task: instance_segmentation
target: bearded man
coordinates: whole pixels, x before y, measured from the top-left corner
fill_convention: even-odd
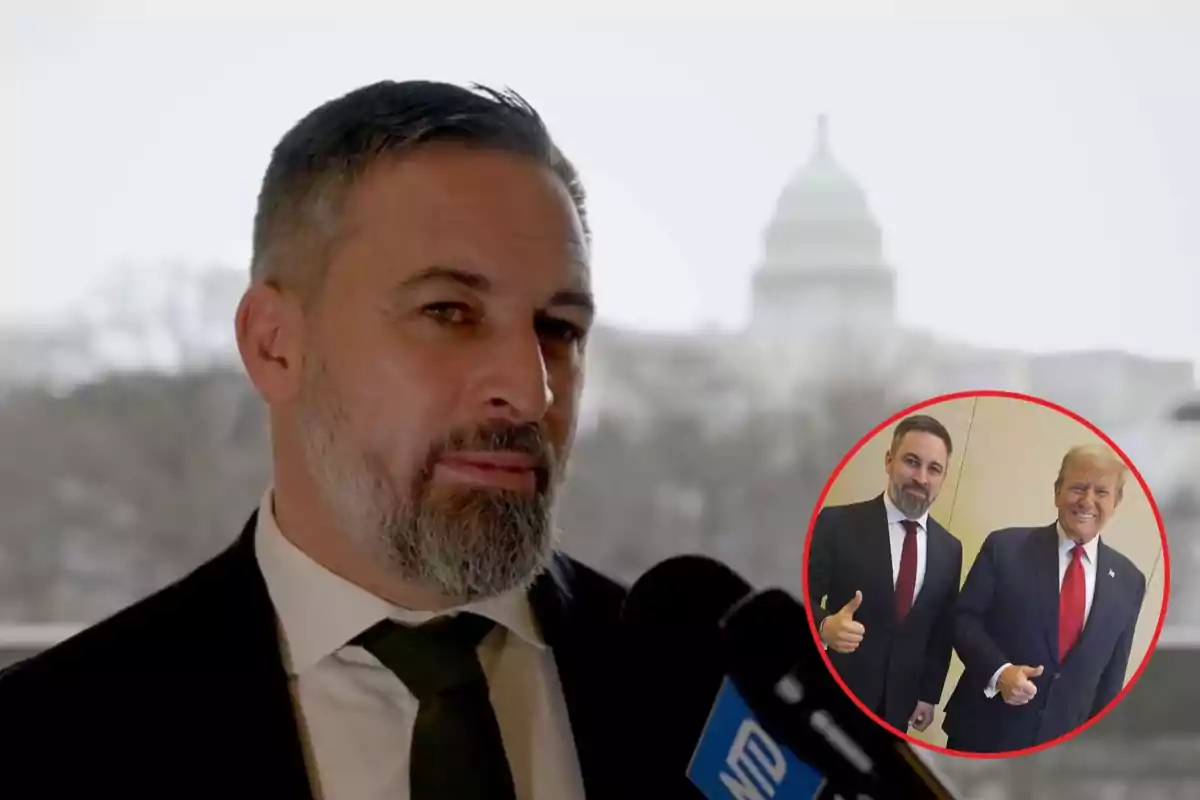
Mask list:
[[[0,676],[5,775],[37,776],[37,796],[349,798],[612,798],[623,755],[609,667],[624,588],[558,551],[553,511],[574,436],[593,306],[584,193],[575,170],[550,137],[537,112],[515,93],[416,81],[376,83],[325,103],[299,121],[274,149],[257,199],[250,284],[236,312],[237,345],[249,379],[269,409],[273,474],[261,502],[232,547],[178,582]]]
[[[869,500],[821,509],[811,533],[807,566],[807,594],[821,641],[838,676],[863,705],[900,733],[927,730],[942,695],[953,649],[956,600],[959,593],[962,564],[962,543],[928,514],[943,486],[953,448],[950,434],[940,422],[929,415],[915,415],[898,422],[883,462],[887,480],[885,492]]]

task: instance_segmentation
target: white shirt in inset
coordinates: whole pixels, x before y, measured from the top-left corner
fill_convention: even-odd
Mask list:
[[[909,518],[895,504],[886,490],[883,496],[887,515],[891,552],[893,589],[897,584],[899,575],[904,542],[908,532],[902,522]],[[926,570],[928,543],[928,511],[914,520],[917,526],[916,540],[917,550],[917,568],[913,599],[914,604],[923,584]]]

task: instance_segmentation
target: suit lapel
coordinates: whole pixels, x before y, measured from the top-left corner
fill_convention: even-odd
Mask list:
[[[201,580],[200,593],[213,607],[196,611],[210,618],[209,624],[194,631],[202,669],[194,674],[209,676],[191,691],[198,712],[210,719],[223,734],[216,736],[196,734],[203,740],[204,770],[220,764],[238,765],[251,774],[231,775],[230,786],[272,786],[272,796],[292,800],[311,800],[312,794],[289,684],[279,649],[275,611],[257,563],[254,546],[255,513],[236,542],[195,575]]]
[[[1059,569],[1058,538],[1055,524],[1032,531],[1030,544],[1033,549],[1032,568],[1033,566],[1034,608],[1045,640],[1055,662],[1058,663]]]
[[[872,592],[878,597],[886,597],[886,608],[882,610],[881,618],[890,629],[895,623],[894,607],[895,587],[893,572],[890,533],[886,508],[882,493],[877,499],[864,507],[865,520],[862,527],[867,538],[864,548],[868,585],[862,589],[864,596],[864,602],[868,602]]]
[[[1108,619],[1117,612],[1120,606],[1120,587],[1116,580],[1108,574],[1114,561],[1109,548],[1101,540],[1098,544],[1095,582],[1091,608],[1079,642],[1072,652],[1081,649],[1090,632],[1105,626]]]
[[[530,591],[530,601],[546,641],[553,653],[563,691],[586,794],[589,798],[614,796],[611,789],[616,778],[612,773],[613,764],[621,763],[622,753],[607,751],[614,739],[613,704],[602,689],[612,685],[612,676],[605,665],[614,655],[599,626],[584,617],[586,599],[578,596],[574,570],[570,561],[564,555],[556,554],[549,567],[537,580]]]

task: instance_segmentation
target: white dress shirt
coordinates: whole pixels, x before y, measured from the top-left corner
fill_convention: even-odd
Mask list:
[[[273,511],[273,493],[268,489],[261,502],[255,539],[256,555],[279,620],[281,649],[290,683],[314,793],[321,800],[409,800],[409,754],[418,702],[397,677],[362,648],[345,644],[383,618],[415,623],[464,609],[449,609],[438,614],[400,609],[328,571],[295,547],[280,532]],[[463,607],[499,624],[480,644],[480,657],[511,769],[518,800],[583,800],[583,786],[565,702],[552,652],[542,639],[525,593],[515,593]]]
[[[883,496],[887,515],[891,552],[893,589],[898,582],[903,546],[907,533],[902,521],[909,519],[894,503],[886,490]],[[926,569],[928,542],[928,510],[922,516],[911,520],[917,524],[916,543],[917,549],[916,578],[913,597],[914,603],[923,585]]]
[[[1083,624],[1086,625],[1093,603],[1096,579],[1096,562],[1099,539],[1098,534],[1084,545],[1084,554],[1081,560],[1082,564],[1085,584],[1085,606]],[[1056,527],[1058,535],[1058,580],[1060,593],[1067,569],[1073,559],[1072,552],[1076,545],[1067,535],[1060,522]],[[994,673],[985,690],[985,694],[989,699],[997,694],[996,684],[1000,675],[1012,663],[1006,663]]]

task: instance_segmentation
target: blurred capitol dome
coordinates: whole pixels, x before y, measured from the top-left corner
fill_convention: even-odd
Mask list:
[[[827,116],[819,116],[809,157],[784,185],[764,234],[762,258],[752,277],[752,312],[750,331],[756,338],[793,346],[809,343],[827,346],[832,340],[877,342],[895,328],[895,273],[885,258],[881,229],[872,211],[864,188],[834,156]]]
[[[787,243],[789,237],[799,240],[810,239],[812,244],[824,244],[822,234],[828,232],[831,223],[860,238],[853,243],[865,246],[862,255],[880,257],[880,231],[870,207],[865,191],[856,178],[848,172],[834,156],[830,140],[828,117],[821,115],[817,121],[814,143],[808,160],[793,175],[781,192],[776,204],[775,215],[767,229],[767,251]]]

